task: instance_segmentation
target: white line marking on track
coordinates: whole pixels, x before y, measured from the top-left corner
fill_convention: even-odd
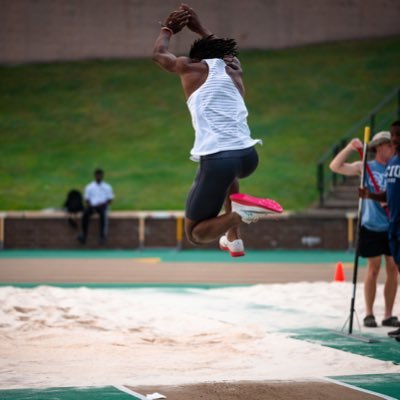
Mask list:
[[[348,384],[345,383],[338,380],[333,379],[325,377],[323,379],[332,383],[346,387],[362,392],[373,395],[386,400],[397,400],[397,399],[386,395],[375,392],[355,386]]]
[[[145,396],[130,389],[125,387],[126,386],[120,385],[113,385],[115,388],[126,393],[136,397],[141,400],[147,400],[149,399]]]

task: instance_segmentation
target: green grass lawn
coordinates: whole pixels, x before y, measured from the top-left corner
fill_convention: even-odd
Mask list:
[[[82,189],[92,178],[92,170],[99,166],[105,169],[107,181],[112,184],[116,195],[113,210],[152,210],[183,209],[187,192],[191,185],[197,165],[188,159],[194,134],[178,78],[159,69],[150,59],[95,61],[0,67],[0,210],[40,209],[61,206],[67,191],[72,188]],[[400,37],[384,39],[328,44],[276,51],[253,51],[241,53],[250,123],[254,138],[262,138],[265,144],[259,148],[260,164],[255,174],[242,182],[242,190],[257,195],[275,198],[287,209],[303,209],[317,200],[315,163],[324,151],[350,127],[367,113],[390,91],[399,85]]]

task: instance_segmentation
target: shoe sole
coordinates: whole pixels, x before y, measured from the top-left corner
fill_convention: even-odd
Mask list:
[[[392,335],[389,331],[388,336],[393,338],[400,337],[400,333],[392,333]]]
[[[229,251],[230,255],[233,257],[240,257],[245,255],[245,252],[244,251],[236,252],[231,252],[229,248],[227,247],[220,246],[220,249],[224,251]]]
[[[275,213],[279,214],[283,212],[283,208],[280,204],[273,200],[264,198],[260,198],[254,197],[249,195],[237,193],[230,195],[230,199],[235,202],[242,205],[249,206],[248,210],[252,212],[261,214],[266,212]],[[255,207],[253,209],[249,207]],[[263,210],[265,211],[261,211],[260,208]]]
[[[382,322],[382,326],[387,327],[399,328],[400,327],[400,323],[399,323],[398,319],[394,319],[394,321],[393,319],[391,324],[389,321],[383,320]]]

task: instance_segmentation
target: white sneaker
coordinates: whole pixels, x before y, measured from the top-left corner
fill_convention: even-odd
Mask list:
[[[243,240],[239,239],[233,241],[229,241],[226,235],[225,235],[220,238],[219,243],[221,250],[224,250],[229,251],[232,257],[236,257],[245,256]]]
[[[251,196],[243,194],[234,194],[230,196],[232,207],[232,211],[240,215],[242,221],[248,224],[259,221],[260,216],[268,214],[277,214],[282,213],[283,209],[276,201],[270,199],[266,199],[258,198]]]
[[[249,206],[244,206],[240,204],[233,202],[232,203],[232,212],[234,212],[240,215],[242,221],[248,224],[257,222],[258,221],[260,216],[257,212],[249,209]],[[259,211],[260,214],[264,214],[264,212],[263,211]]]

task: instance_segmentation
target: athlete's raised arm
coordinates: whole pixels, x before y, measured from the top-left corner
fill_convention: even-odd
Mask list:
[[[194,10],[194,9],[190,7],[186,4],[182,3],[179,9],[179,10],[188,12],[190,18],[189,19],[187,23],[187,27],[193,32],[197,34],[201,37],[204,37],[215,36],[211,31],[202,24],[198,15]]]
[[[169,72],[178,73],[178,57],[169,51],[169,44],[171,36],[182,30],[183,27],[188,23],[190,16],[189,12],[185,10],[179,10],[171,13],[165,22],[162,26],[160,33],[156,40],[153,51],[153,60],[164,69]]]

